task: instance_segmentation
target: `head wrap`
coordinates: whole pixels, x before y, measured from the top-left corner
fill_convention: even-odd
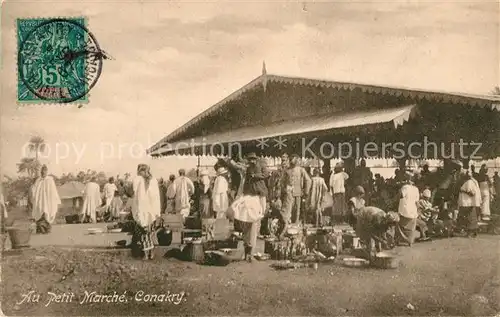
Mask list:
[[[337,173],[342,171],[343,166],[344,165],[340,162],[336,164],[334,168],[334,172],[336,172]]]
[[[406,172],[405,170],[404,177],[405,181],[410,182],[412,181],[414,174],[412,171],[407,170]]]
[[[210,186],[210,179],[208,175],[202,175],[201,178],[201,182],[203,185],[204,186],[203,191],[204,194],[207,193],[208,190]]]
[[[426,198],[431,198],[431,191],[429,189],[425,189],[422,194],[423,197]]]
[[[385,217],[386,217],[387,222],[392,223],[398,223],[400,219],[398,213],[390,211],[391,212],[387,212]]]
[[[139,164],[137,170],[139,172],[144,172],[143,179],[144,177],[146,187],[146,191],[149,187],[150,181],[152,177],[151,172],[150,174],[150,169],[149,165],[145,164]]]
[[[364,194],[365,192],[364,188],[361,186],[356,186],[355,189],[355,193],[359,195],[360,194]]]

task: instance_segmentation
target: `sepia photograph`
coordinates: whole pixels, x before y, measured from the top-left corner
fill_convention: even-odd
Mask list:
[[[500,2],[496,0],[293,1],[75,0],[2,0],[0,18],[0,314],[10,316],[500,316]]]

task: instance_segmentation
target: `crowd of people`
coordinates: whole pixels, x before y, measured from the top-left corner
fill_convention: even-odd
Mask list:
[[[81,222],[96,222],[100,220],[116,220],[128,210],[137,224],[135,232],[135,239],[143,250],[146,258],[152,258],[153,239],[151,235],[156,221],[162,213],[180,214],[184,218],[194,215],[203,219],[226,218],[232,203],[241,196],[257,197],[264,220],[235,221],[235,228],[243,232],[246,259],[251,260],[257,237],[261,232],[266,234],[273,233],[279,239],[284,237],[290,227],[308,223],[318,227],[348,222],[358,233],[365,245],[382,244],[388,247],[402,243],[410,245],[415,241],[415,233],[419,231],[421,241],[433,236],[446,236],[458,231],[472,237],[477,236],[478,220],[488,221],[491,215],[490,204],[493,198],[499,200],[500,178],[496,172],[491,181],[484,164],[476,174],[474,166],[464,166],[458,161],[446,161],[443,167],[432,173],[426,163],[418,173],[405,169],[397,169],[393,178],[385,180],[378,173],[374,176],[363,159],[354,170],[345,171],[343,162],[336,164],[329,175],[322,174],[319,169],[307,169],[301,166],[300,156],[283,154],[281,158],[281,165],[271,172],[264,160],[260,160],[255,153],[251,153],[243,160],[219,159],[214,166],[216,177],[212,179],[208,170],[200,170],[198,180],[190,180],[183,169],[179,170],[178,176],[171,175],[168,181],[158,180],[152,176],[148,165],[140,164],[137,169],[137,176],[128,188],[111,177],[102,192],[94,179],[85,184],[81,214]],[[47,174],[48,168],[44,165],[30,192],[30,205],[38,233],[48,233],[55,218],[60,200],[53,178]],[[262,222],[279,224],[273,231],[270,226],[261,226]],[[127,198],[125,204],[121,198]]]
[[[490,179],[485,164],[476,174],[474,166],[464,166],[458,161],[446,161],[443,167],[431,172],[427,163],[419,170],[397,169],[393,178],[385,180],[378,174],[374,175],[361,159],[359,166],[350,171],[345,171],[343,162],[337,163],[329,175],[322,175],[319,169],[308,170],[300,165],[301,158],[297,155],[282,154],[280,167],[273,172],[269,171],[264,161],[258,159],[255,153],[250,153],[244,163],[221,159],[214,165],[217,175],[214,181],[210,181],[206,170],[200,172],[200,179],[189,187],[192,191],[181,191],[185,201],[194,196],[194,214],[198,211],[202,218],[225,217],[227,209],[239,195],[259,196],[265,216],[264,221],[274,219],[280,222],[275,234],[282,239],[290,226],[308,223],[320,226],[348,223],[357,230],[359,236],[369,236],[387,247],[404,244],[411,246],[415,241],[417,231],[422,242],[434,237],[446,237],[456,233],[476,237],[478,230],[478,221],[489,221],[491,216],[490,203],[500,192],[500,178],[497,173]],[[243,231],[248,233],[246,241],[248,256],[252,251],[258,232],[266,233],[267,226],[261,229],[261,220]],[[167,201],[174,199],[177,185],[175,181],[166,186],[174,196],[167,196]],[[329,195],[332,203],[326,202]]]

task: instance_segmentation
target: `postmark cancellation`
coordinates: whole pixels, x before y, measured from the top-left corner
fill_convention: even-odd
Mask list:
[[[102,68],[103,55],[95,36],[86,28],[87,20],[83,17],[74,17],[72,18],[23,18],[17,19],[17,60],[18,64],[17,97],[18,102],[22,104],[29,103],[88,103],[88,93],[98,81]]]

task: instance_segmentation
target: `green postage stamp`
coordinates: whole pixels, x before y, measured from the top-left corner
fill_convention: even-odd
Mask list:
[[[17,98],[19,103],[68,103],[73,102],[88,103],[88,93],[97,82],[102,70],[102,60],[105,58],[94,36],[87,30],[85,18],[80,17],[60,19],[40,18],[17,19],[18,73],[18,89]]]

